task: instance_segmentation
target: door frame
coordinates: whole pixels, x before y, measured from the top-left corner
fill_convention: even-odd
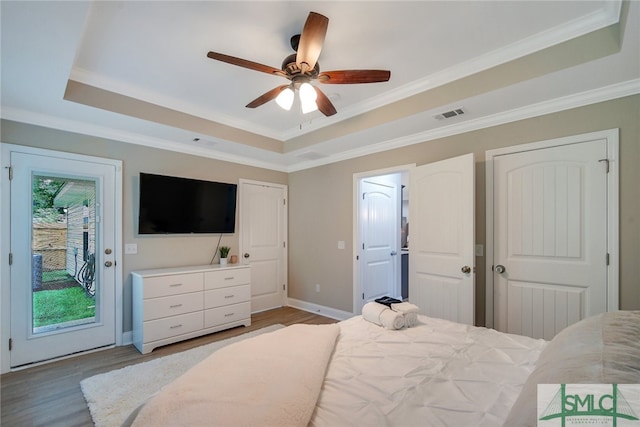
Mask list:
[[[352,246],[353,254],[353,297],[352,312],[357,315],[361,310],[360,300],[360,296],[362,292],[361,287],[361,274],[359,254],[360,252],[358,242],[361,241],[360,231],[359,210],[359,184],[362,179],[391,174],[407,172],[416,167],[416,163],[401,165],[393,167],[357,173],[353,173],[352,184],[353,203],[352,208],[353,215],[352,224],[352,242],[354,242]]]
[[[485,152],[486,168],[486,268],[485,294],[486,326],[490,328],[494,328],[494,273],[492,268],[494,264],[494,187],[493,183],[494,165],[494,158],[498,156],[585,142],[592,140],[607,140],[607,155],[609,162],[609,175],[607,181],[607,251],[609,255],[609,267],[607,271],[607,311],[617,311],[619,307],[619,148],[619,128],[588,133],[489,150]]]
[[[115,292],[114,302],[115,306],[115,346],[123,345],[123,299],[122,222],[122,161],[111,159],[26,146],[10,144],[0,142],[0,163],[2,167],[0,175],[0,234],[0,324],[0,340],[3,344],[0,351],[0,373],[10,372],[10,354],[7,343],[11,336],[10,321],[11,317],[10,290],[11,282],[9,261],[11,224],[10,217],[10,181],[9,177],[10,157],[10,152],[17,152],[82,161],[92,161],[111,165],[115,167],[115,181],[114,208],[115,212],[114,225],[114,244]],[[75,356],[74,354],[43,362],[35,363],[28,365],[30,367]]]
[[[282,226],[284,247],[281,252],[282,256],[282,276],[285,287],[281,292],[281,298],[282,306],[288,306],[288,251],[289,247],[288,240],[288,186],[285,184],[280,184],[274,183],[240,178],[238,182],[238,214],[239,218],[238,237],[238,245],[239,249],[238,256],[239,257],[238,264],[244,264],[242,255],[245,251],[243,246],[244,228],[241,219],[241,213],[243,209],[243,185],[246,184],[277,188],[281,189],[285,201],[285,205],[283,211]]]

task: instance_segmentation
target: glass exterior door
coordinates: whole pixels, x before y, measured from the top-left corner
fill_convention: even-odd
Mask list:
[[[18,152],[11,152],[11,167],[14,174],[10,184],[11,218],[11,368],[115,344],[115,287],[116,271],[114,254],[115,234],[115,201],[116,167],[112,164],[73,159],[80,156],[58,154],[64,157]]]

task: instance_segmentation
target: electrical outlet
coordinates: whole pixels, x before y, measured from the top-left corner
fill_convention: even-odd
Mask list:
[[[316,284],[315,287],[316,292],[319,293],[320,291],[320,284]]]
[[[125,249],[124,247],[125,253],[126,254],[137,254],[138,250],[137,244],[133,243],[134,244],[125,244]]]

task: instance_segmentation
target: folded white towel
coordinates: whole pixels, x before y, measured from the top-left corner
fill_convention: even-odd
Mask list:
[[[374,302],[368,302],[363,306],[362,313],[363,318],[368,321],[388,329],[402,329],[405,325],[405,319],[401,313],[390,310],[387,306]]]
[[[419,311],[419,307],[411,303],[407,302],[403,302],[401,303],[395,303],[391,304],[391,309],[394,311],[399,312],[403,314],[412,313],[418,313]]]
[[[400,303],[395,303],[391,304],[391,310],[402,314],[404,318],[405,324],[408,327],[413,327],[418,325],[418,317],[419,307],[411,303],[407,302]]]
[[[409,327],[414,327],[418,325],[419,324],[418,317],[418,313],[412,312],[403,315],[405,322],[406,326]]]

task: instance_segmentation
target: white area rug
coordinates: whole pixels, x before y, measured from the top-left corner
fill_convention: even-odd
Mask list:
[[[80,385],[96,427],[119,427],[129,414],[149,397],[193,366],[217,350],[229,344],[251,337],[283,328],[283,325],[278,324],[182,352],[94,376],[83,380]]]

